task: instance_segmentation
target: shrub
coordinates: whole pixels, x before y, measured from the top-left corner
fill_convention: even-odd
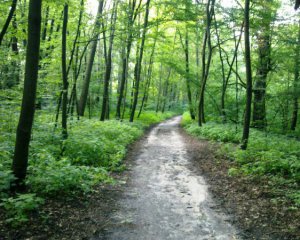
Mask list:
[[[2,199],[2,203],[0,205],[2,207],[6,210],[7,217],[6,222],[14,226],[17,226],[24,222],[28,222],[28,217],[31,212],[37,209],[40,205],[44,203],[44,201],[42,198],[38,197],[34,194],[20,194],[15,197],[6,198]]]
[[[187,121],[183,119],[185,128],[188,133],[199,138],[206,138],[224,143],[218,153],[223,155],[227,155],[237,163],[237,168],[232,168],[229,172],[230,175],[236,175],[240,173],[255,176],[268,176],[272,179],[284,179],[285,183],[294,182],[294,185],[290,185],[292,189],[293,195],[291,195],[295,201],[298,201],[297,194],[297,187],[300,182],[300,142],[294,139],[288,138],[283,135],[262,132],[255,129],[251,129],[250,137],[248,147],[245,151],[234,145],[231,143],[240,143],[242,131],[242,127],[231,124],[208,123],[201,127],[198,127],[196,123]]]
[[[121,123],[117,121],[113,121],[101,122],[93,120],[88,121],[82,121],[72,129],[72,132],[65,144],[66,148],[65,155],[69,157],[74,164],[81,165],[104,167],[109,170],[113,170],[119,166],[126,153],[126,146],[131,143],[140,136],[142,135],[142,130],[134,126],[130,126],[130,124]]]
[[[109,180],[107,172],[102,168],[97,168],[82,166],[76,166],[72,165],[70,160],[65,158],[58,160],[54,159],[52,155],[48,155],[47,158],[41,157],[40,161],[34,163],[29,166],[28,173],[27,183],[30,187],[31,191],[41,194],[44,196],[58,196],[73,195],[77,193],[86,192],[91,191],[93,185],[101,181]]]

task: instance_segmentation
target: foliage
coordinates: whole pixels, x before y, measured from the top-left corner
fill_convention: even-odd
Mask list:
[[[30,212],[31,212],[37,209],[40,205],[44,203],[44,200],[41,198],[36,196],[36,194],[20,194],[15,197],[6,198],[2,199],[2,203],[0,205],[2,207],[6,210],[6,213],[8,217],[5,222],[12,224],[13,226],[17,226],[28,220]]]
[[[71,135],[65,143],[66,150],[65,155],[69,157],[74,164],[78,165],[99,166],[104,167],[109,170],[114,170],[119,166],[126,153],[126,146],[142,135],[142,129],[140,129],[127,123],[122,123],[118,121],[110,121],[102,122],[95,120],[84,120],[73,127]]]
[[[72,166],[71,161],[65,158],[57,160],[51,155],[39,155],[40,157],[39,162],[32,163],[29,168],[29,173],[27,181],[28,186],[30,186],[30,190],[41,195],[46,196],[54,197],[61,196],[69,196],[90,191],[95,184],[100,182],[109,180],[108,173],[104,169],[99,167],[97,168],[82,166]]]
[[[43,202],[40,197],[46,198],[71,197],[90,192],[96,184],[103,182],[114,182],[110,176],[110,172],[124,169],[122,161],[126,153],[127,146],[141,136],[145,128],[174,115],[174,113],[170,112],[164,114],[152,112],[144,112],[138,121],[130,124],[127,119],[122,122],[114,120],[102,122],[94,119],[81,119],[81,121],[72,121],[68,139],[62,142],[59,132],[54,130],[54,125],[49,114],[43,111],[38,113],[36,120],[32,137],[28,173],[26,181],[29,193],[25,194],[21,194],[16,197],[8,197],[10,185],[14,178],[11,169],[12,147],[14,139],[8,129],[1,129],[4,134],[1,139],[2,143],[0,150],[0,196],[2,203],[0,206],[6,210],[7,216],[7,222],[13,225],[17,225],[27,221],[29,213],[37,209],[39,205]],[[63,144],[65,150],[61,157],[61,144]]]
[[[300,166],[300,143],[298,140],[289,138],[283,135],[262,132],[251,128],[251,135],[248,148],[247,150],[243,150],[231,143],[238,143],[241,138],[242,130],[241,126],[236,126],[233,124],[222,124],[210,122],[199,128],[196,123],[192,123],[186,116],[183,119],[184,126],[187,132],[196,137],[209,139],[225,143],[221,147],[219,154],[225,154],[235,161],[236,167],[229,170],[229,175],[235,175],[242,174],[259,177],[269,177],[272,181],[278,183],[278,179],[284,182],[286,186],[290,186],[290,190],[286,194],[297,202],[299,202]],[[277,188],[280,184],[276,184]]]

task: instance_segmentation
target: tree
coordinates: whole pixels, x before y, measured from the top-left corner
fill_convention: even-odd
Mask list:
[[[121,109],[122,101],[124,97],[124,92],[127,79],[128,71],[129,58],[130,56],[131,48],[133,40],[133,27],[139,12],[142,2],[142,0],[139,0],[139,2],[137,5],[137,1],[129,1],[128,6],[128,11],[127,9],[128,14],[127,19],[128,17],[127,24],[126,22],[127,26],[126,47],[126,54],[123,55],[122,67],[122,71],[120,83],[118,99],[117,100],[116,115],[116,119],[119,119],[121,116]],[[125,111],[125,107],[124,105],[124,109]]]
[[[272,9],[273,0],[269,0],[264,2],[261,9],[261,13],[262,19],[260,20],[260,24],[258,33],[257,37],[258,51],[258,61],[255,79],[255,83],[253,89],[254,96],[253,103],[253,126],[257,128],[262,129],[266,126],[266,106],[265,99],[267,83],[267,77],[270,70],[271,72],[271,35],[270,37],[271,31],[270,27],[274,16]]]
[[[109,47],[106,58],[106,69],[104,83],[104,89],[102,106],[102,110],[100,120],[104,122],[105,118],[108,108],[109,92],[109,84],[111,76],[112,66],[112,56],[113,44],[115,33],[115,27],[116,22],[117,14],[118,1],[115,1],[113,6],[112,13],[111,17],[110,30]],[[103,41],[106,41],[105,37]]]
[[[4,36],[6,33],[10,23],[14,15],[16,8],[17,4],[17,0],[12,0],[12,3],[9,14],[3,27],[0,33],[0,45],[1,47]]]
[[[100,0],[99,3],[97,15],[94,25],[94,32],[93,37],[91,41],[92,42],[87,64],[85,76],[81,92],[80,99],[78,105],[78,111],[80,116],[84,116],[85,107],[86,107],[87,100],[89,89],[91,76],[95,57],[97,48],[99,32],[101,25],[101,21],[102,17],[101,17],[103,9],[104,1],[105,0]]]
[[[67,3],[66,3],[64,7],[64,16],[63,20],[62,37],[62,58],[61,56],[62,64],[62,78],[63,82],[62,95],[62,133],[63,139],[67,139],[68,135],[67,128],[67,114],[68,94],[68,89],[69,83],[68,83],[67,62],[67,58],[66,54],[67,48],[66,43],[67,45],[67,35],[68,15],[69,7]]]
[[[37,82],[38,76],[39,56],[40,44],[41,22],[41,0],[30,0],[29,5],[28,28],[28,39],[26,57],[25,75],[24,84],[23,96],[22,103],[21,112],[17,129],[14,155],[12,167],[13,172],[16,179],[16,184],[17,188],[22,187],[27,171],[29,148],[30,139],[34,116],[35,109],[35,105]]]
[[[135,78],[134,93],[133,103],[130,115],[130,117],[129,121],[132,122],[133,122],[135,114],[135,112],[138,100],[139,92],[139,87],[141,75],[142,59],[143,61],[144,48],[146,37],[148,22],[150,6],[150,1],[152,0],[147,0],[146,5],[145,15],[141,43],[139,51],[139,55],[135,66],[134,75]]]
[[[202,68],[200,93],[199,99],[198,112],[198,125],[201,126],[205,122],[204,115],[204,96],[207,80],[208,79],[211,62],[212,57],[212,53],[211,34],[211,26],[212,18],[214,14],[214,10],[215,0],[209,0],[206,7],[206,28],[203,41],[202,58]],[[208,55],[206,58],[206,52],[208,48]]]
[[[292,112],[291,129],[293,131],[297,130],[296,129],[298,117],[298,113],[299,105],[298,101],[299,95],[298,91],[299,93],[300,71],[300,22],[299,20],[298,29],[298,35],[297,44],[295,48],[295,53],[296,51],[295,57],[294,76],[294,91],[293,108]]]
[[[243,132],[241,149],[246,150],[247,148],[250,130],[251,113],[252,93],[252,73],[251,60],[250,39],[250,21],[249,17],[250,13],[250,0],[246,0],[245,2],[244,13],[245,31],[244,35],[245,41],[245,53],[246,75],[246,85],[247,83],[246,92],[246,108],[245,112],[244,123]]]

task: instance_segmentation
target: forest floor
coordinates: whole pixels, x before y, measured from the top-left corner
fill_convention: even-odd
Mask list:
[[[273,203],[263,182],[258,182],[252,179],[228,176],[228,170],[234,163],[214,155],[218,145],[203,140],[199,141],[185,133],[179,126],[180,118],[178,117],[166,121],[154,127],[141,139],[130,147],[126,160],[127,170],[122,173],[115,173],[116,185],[102,185],[96,188],[94,192],[88,196],[80,196],[76,199],[48,201],[39,215],[44,217],[33,217],[31,224],[18,229],[9,229],[5,227],[0,230],[0,239],[50,239],[133,240],[194,240],[198,240],[264,239],[300,239],[300,235],[289,235],[289,229],[299,226],[299,220],[287,210]]]

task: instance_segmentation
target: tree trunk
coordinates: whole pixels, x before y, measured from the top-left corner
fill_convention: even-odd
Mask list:
[[[272,4],[273,0],[268,0],[264,5],[263,9],[265,18],[264,16],[260,27],[260,31],[257,37],[258,45],[258,63],[255,80],[255,84],[253,90],[254,95],[253,104],[253,126],[260,129],[264,129],[266,125],[266,117],[265,98],[266,92],[267,78],[268,74],[271,69],[271,60],[270,56],[271,52],[271,46],[270,27],[272,15],[272,12],[270,8],[268,8],[268,4]]]
[[[17,0],[13,0],[12,3],[9,14],[3,27],[0,33],[0,45],[1,47],[4,36],[6,33],[10,23],[14,15],[16,8],[17,4]]]
[[[68,84],[67,63],[67,59],[66,54],[67,48],[66,43],[67,45],[67,33],[68,15],[68,11],[69,7],[68,4],[65,4],[64,9],[63,27],[62,32],[62,59],[61,57],[62,63],[62,78],[63,82],[62,97],[62,133],[63,139],[67,139],[68,135],[67,128],[67,114],[68,94]]]
[[[203,42],[202,57],[202,64],[201,85],[199,98],[198,113],[198,125],[201,126],[205,122],[204,115],[204,97],[205,89],[207,81],[209,74],[210,67],[212,55],[211,36],[211,26],[212,18],[214,14],[214,8],[215,0],[209,0],[206,7],[206,18],[207,22],[206,25],[206,29]],[[208,46],[208,56],[206,61],[206,49]]]
[[[187,26],[186,25],[185,40],[184,50],[185,52],[185,66],[186,82],[187,92],[188,98],[189,108],[191,119],[195,120],[195,115],[193,103],[192,98],[190,83],[191,82],[190,77],[190,72],[189,55],[189,39]]]
[[[150,59],[147,73],[146,82],[144,90],[144,94],[142,100],[141,106],[138,114],[138,118],[139,118],[144,108],[145,104],[147,98],[150,85],[152,76],[152,71],[154,60],[154,56],[156,47],[157,37],[156,37],[154,41],[154,43],[150,57]]]
[[[143,31],[140,49],[139,55],[136,66],[135,71],[135,81],[134,96],[133,103],[130,116],[130,122],[133,122],[139,94],[139,88],[141,73],[141,66],[143,58],[145,41],[146,37],[148,22],[149,13],[150,7],[150,1],[152,0],[147,0],[146,7],[144,22]]]
[[[112,66],[112,52],[114,37],[115,27],[117,15],[117,11],[118,1],[115,1],[114,4],[113,9],[113,13],[111,19],[111,25],[110,34],[109,47],[106,60],[106,67],[104,83],[104,89],[102,106],[102,110],[100,120],[103,121],[104,121],[106,116],[108,112],[109,96],[109,85],[111,76]],[[105,38],[104,41],[106,41]]]
[[[41,0],[30,0],[29,6],[28,27],[28,43],[26,55],[25,75],[23,95],[21,112],[17,129],[14,156],[13,160],[12,169],[14,175],[17,179],[15,183],[17,188],[21,187],[24,179],[25,179],[27,171],[29,148],[30,139],[34,116],[35,108],[36,91],[38,75],[39,56],[40,44],[41,20]]]
[[[95,56],[97,48],[99,31],[101,24],[101,17],[103,9],[104,0],[100,0],[96,19],[94,29],[94,35],[92,41],[92,45],[91,47],[89,56],[86,70],[85,77],[83,84],[78,107],[79,113],[80,116],[84,116],[84,112],[87,100],[89,89],[90,82],[92,71]]]
[[[126,49],[126,53],[124,56],[122,64],[122,72],[120,84],[118,100],[117,99],[116,115],[116,119],[118,119],[121,117],[121,113],[122,99],[123,99],[125,86],[127,82],[128,70],[129,59],[130,55],[133,38],[133,29],[132,29],[141,5],[142,1],[143,0],[140,0],[140,1],[137,8],[136,7],[136,1],[131,2],[130,0],[129,5],[129,13],[127,26],[128,28],[128,32]]]
[[[245,19],[245,31],[244,35],[245,41],[245,53],[246,75],[246,80],[247,85],[246,92],[246,108],[245,112],[244,123],[242,141],[241,149],[246,150],[247,148],[250,130],[251,113],[252,93],[252,75],[251,60],[250,39],[250,22],[249,18],[250,12],[250,0],[246,0],[245,3],[244,15]]]
[[[291,123],[291,130],[293,131],[296,129],[298,117],[298,111],[299,105],[298,101],[299,97],[299,80],[300,73],[299,75],[300,67],[300,22],[299,20],[298,33],[298,38],[297,43],[298,43],[295,50],[296,50],[295,58],[294,77],[294,92],[293,107],[293,111]]]

